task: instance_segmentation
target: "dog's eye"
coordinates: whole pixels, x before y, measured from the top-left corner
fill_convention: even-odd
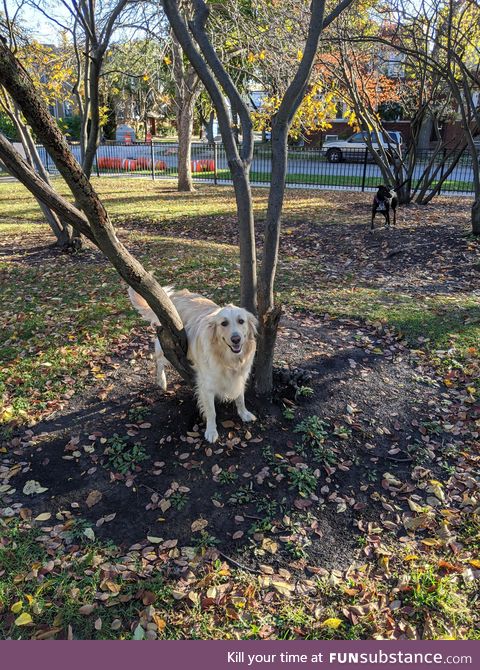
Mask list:
[[[228,320],[223,320],[225,321],[222,321],[221,325],[224,327],[228,326],[228,322],[229,324]]]
[[[238,323],[240,324],[244,324],[244,319],[240,318],[239,320],[238,318]]]

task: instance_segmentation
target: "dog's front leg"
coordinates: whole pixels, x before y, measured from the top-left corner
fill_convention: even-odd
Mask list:
[[[159,341],[156,338],[155,343],[155,354],[154,354],[156,366],[156,378],[158,386],[165,392],[167,388],[167,382],[165,372],[165,366],[168,362],[164,355]]]
[[[238,414],[243,422],[249,422],[256,421],[256,417],[252,413],[247,410],[245,405],[244,394],[240,394],[235,400],[235,402]]]
[[[215,396],[213,392],[209,392],[198,388],[197,395],[199,408],[202,415],[206,422],[205,438],[208,442],[213,443],[217,441],[218,435],[216,423],[215,400]]]

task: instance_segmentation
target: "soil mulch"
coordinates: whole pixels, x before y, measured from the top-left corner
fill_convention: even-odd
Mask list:
[[[178,541],[179,545],[190,545],[199,534],[192,531],[192,521],[202,519],[211,541],[223,552],[255,568],[255,558],[247,549],[264,532],[265,522],[275,520],[291,544],[309,545],[304,564],[345,569],[358,554],[357,527],[383,516],[382,489],[386,471],[402,481],[416,464],[407,449],[421,436],[418,428],[440,410],[441,390],[433,376],[418,378],[407,348],[391,331],[346,320],[321,319],[305,314],[291,314],[284,320],[279,337],[278,358],[289,367],[301,365],[312,377],[313,397],[295,402],[291,387],[278,388],[274,404],[261,403],[250,393],[248,404],[259,416],[255,425],[242,425],[230,405],[219,407],[220,442],[212,446],[205,443],[191,391],[171,374],[169,391],[164,396],[155,385],[150,336],[143,330],[111,358],[106,382],[110,388],[108,400],[94,387],[82,398],[72,398],[68,408],[12,440],[13,449],[2,460],[3,467],[21,467],[13,480],[16,490],[3,504],[31,509],[33,517],[48,511],[54,516],[67,510],[91,523],[98,537],[126,547],[152,537]],[[148,458],[126,476],[114,471],[106,454],[114,434],[123,438],[126,449],[140,443]],[[317,416],[325,423],[325,459],[297,450],[302,437],[292,429],[308,416]],[[316,482],[310,496],[290,480],[291,468],[312,472]],[[49,490],[33,497],[22,494],[26,482],[33,479]],[[300,518],[294,531],[286,529],[279,520],[293,513]],[[272,556],[281,565],[293,562],[289,552]],[[294,407],[294,421],[285,420],[281,409]]]

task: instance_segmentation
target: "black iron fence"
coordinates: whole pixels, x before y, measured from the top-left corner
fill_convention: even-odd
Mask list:
[[[352,148],[333,159],[326,149],[289,147],[286,183],[291,186],[329,189],[372,190],[383,181],[381,171],[365,147]],[[109,143],[98,146],[93,172],[98,176],[112,176],[149,177],[153,179],[174,178],[178,175],[178,144],[162,142],[146,143]],[[472,156],[466,151],[460,156],[450,156],[444,151],[435,155],[430,150],[417,155],[412,178],[412,189],[420,188],[428,179],[432,188],[447,175],[441,187],[441,193],[467,195],[474,192]],[[193,143],[191,155],[191,167],[194,180],[218,183],[232,183],[231,174],[222,144]],[[266,184],[270,182],[271,166],[271,147],[267,144],[256,144],[250,174],[252,184]],[[38,147],[43,162],[49,172],[55,174],[56,168],[43,147]],[[72,152],[80,159],[80,147],[72,144]]]

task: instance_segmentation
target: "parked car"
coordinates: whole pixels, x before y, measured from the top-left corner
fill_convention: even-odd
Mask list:
[[[368,147],[366,140],[367,134],[366,130],[354,134],[346,140],[338,139],[326,141],[322,148],[322,152],[330,163],[338,163],[342,161],[355,160],[362,160],[365,155],[365,151]],[[401,133],[397,131],[385,131],[381,141],[382,146],[389,152],[395,151],[401,154],[403,143]],[[379,148],[375,133],[371,132],[373,150]]]

